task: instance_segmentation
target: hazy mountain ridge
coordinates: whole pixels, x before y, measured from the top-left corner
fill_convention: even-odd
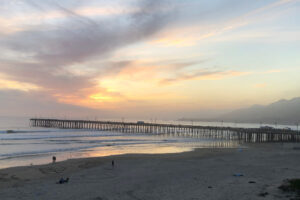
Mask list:
[[[265,106],[259,105],[254,105],[248,108],[240,109],[224,114],[216,118],[219,120],[235,122],[246,122],[261,123],[259,122],[266,123],[272,123],[291,124],[300,123],[300,97],[299,97],[288,100],[283,99],[273,103]]]

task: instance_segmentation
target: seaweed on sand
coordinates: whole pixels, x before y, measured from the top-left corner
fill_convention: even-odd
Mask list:
[[[288,179],[286,180],[285,180],[283,184],[280,187],[279,185],[279,189],[283,190],[284,191],[289,191],[300,192],[300,179]]]

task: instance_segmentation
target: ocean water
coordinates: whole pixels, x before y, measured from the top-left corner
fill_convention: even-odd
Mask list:
[[[173,153],[190,151],[195,148],[214,147],[238,147],[237,142],[231,141],[207,140],[208,139],[176,137],[171,135],[132,134],[103,131],[55,129],[45,128],[35,128],[29,126],[29,118],[15,117],[0,117],[0,168],[5,168],[17,166],[22,166],[44,164],[52,162],[52,156],[56,156],[58,161],[60,161],[74,158],[93,157],[126,154],[145,153],[143,154],[154,153]],[[8,130],[13,130],[13,133],[7,133]]]

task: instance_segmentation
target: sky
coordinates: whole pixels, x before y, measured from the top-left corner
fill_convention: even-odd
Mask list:
[[[174,119],[181,117],[206,117],[224,112],[257,104],[265,105],[281,99],[288,99],[300,96],[300,0],[294,0],[178,0],[23,0],[0,0],[0,115],[59,117],[141,118]]]

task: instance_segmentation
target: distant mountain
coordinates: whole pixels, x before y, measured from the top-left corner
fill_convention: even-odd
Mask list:
[[[265,106],[259,105],[254,105],[248,108],[236,110],[222,115],[216,118],[220,120],[231,122],[241,122],[258,123],[262,122],[263,123],[268,123],[291,124],[300,123],[300,97],[299,97],[288,100],[283,99],[271,104]]]

